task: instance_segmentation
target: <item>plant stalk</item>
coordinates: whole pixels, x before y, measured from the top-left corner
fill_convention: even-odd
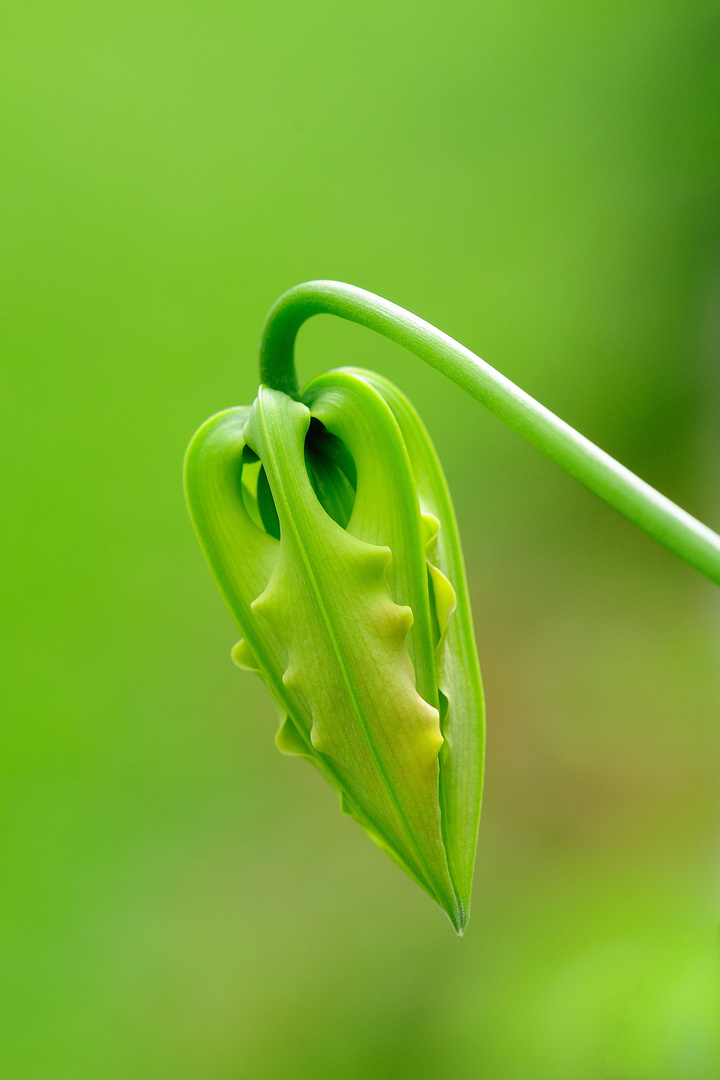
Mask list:
[[[281,296],[271,308],[263,329],[260,350],[260,380],[264,384],[298,399],[300,395],[294,365],[294,342],[300,326],[311,316],[323,313],[336,315],[377,331],[436,368],[616,510],[716,584],[720,585],[720,536],[648,485],[464,346],[419,317],[377,295],[345,283],[319,280],[298,285]]]

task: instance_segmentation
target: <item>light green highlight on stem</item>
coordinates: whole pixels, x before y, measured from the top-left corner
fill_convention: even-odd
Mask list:
[[[436,368],[615,509],[716,584],[720,584],[720,536],[632,473],[464,346],[419,317],[377,295],[346,283],[319,280],[298,285],[281,296],[271,309],[266,320],[260,345],[260,382],[294,397],[300,397],[293,358],[295,337],[302,324],[313,315],[325,313],[336,315],[377,331]]]

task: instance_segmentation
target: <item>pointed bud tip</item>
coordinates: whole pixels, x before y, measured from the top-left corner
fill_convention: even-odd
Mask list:
[[[461,938],[463,937],[469,921],[470,912],[463,904],[450,912],[445,911],[449,919],[457,936]]]

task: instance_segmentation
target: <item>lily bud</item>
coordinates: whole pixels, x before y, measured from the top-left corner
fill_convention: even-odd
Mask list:
[[[482,691],[458,532],[446,483],[431,441],[413,407],[399,390],[376,373],[342,368],[311,381],[300,401],[262,385],[253,406],[229,409],[208,420],[193,438],[186,459],[186,493],[194,526],[216,581],[243,636],[232,652],[237,665],[259,672],[279,705],[283,719],[275,740],[280,751],[310,759],[339,794],[341,806],[445,910],[459,934],[467,924],[481,794],[484,732]]]

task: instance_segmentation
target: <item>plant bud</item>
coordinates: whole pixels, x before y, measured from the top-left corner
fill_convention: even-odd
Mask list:
[[[339,794],[341,807],[443,908],[460,934],[467,923],[481,794],[484,731],[482,691],[459,538],[447,486],[433,446],[415,410],[395,386],[372,372],[342,368],[311,381],[300,401],[262,385],[253,406],[232,408],[208,420],[193,438],[186,459],[186,492],[193,523],[211,569],[243,637],[231,654],[238,665],[260,673],[284,717],[275,740],[280,751],[310,759]]]

